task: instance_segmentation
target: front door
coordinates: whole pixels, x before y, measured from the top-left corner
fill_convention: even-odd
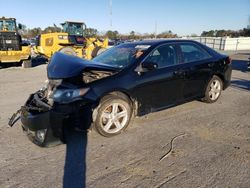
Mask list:
[[[139,111],[150,112],[160,109],[173,104],[182,98],[182,94],[183,82],[184,78],[179,69],[181,65],[178,64],[179,60],[178,59],[176,47],[175,45],[168,44],[166,45],[162,45],[153,50],[143,63],[156,63],[158,66],[158,68],[150,71],[144,72],[140,74],[135,73],[136,86],[132,92],[138,101]]]

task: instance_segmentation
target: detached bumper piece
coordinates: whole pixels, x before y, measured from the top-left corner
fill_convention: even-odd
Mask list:
[[[65,143],[64,131],[71,129],[76,127],[81,130],[85,130],[89,128],[91,124],[92,120],[92,107],[85,102],[75,102],[75,103],[60,105],[62,104],[54,104],[53,107],[48,104],[41,94],[38,92],[31,95],[25,104],[20,111],[20,117],[22,124],[23,129],[27,134],[27,135],[32,142],[42,147],[47,147],[54,146],[60,144]]]
[[[60,144],[64,141],[63,132],[63,121],[68,117],[61,114],[57,114],[52,111],[37,114],[33,114],[30,112],[26,111],[22,111],[21,116],[21,120],[23,129],[27,134],[27,135],[32,142],[40,146],[45,147],[52,146]]]
[[[36,93],[31,95],[30,96],[26,103],[24,107],[21,108],[21,113],[20,117],[22,124],[23,129],[27,134],[27,135],[32,142],[40,146],[45,147],[61,144],[64,139],[63,136],[63,121],[69,117],[65,114],[59,113],[54,112],[51,106],[50,106],[40,99],[39,95],[40,94]]]

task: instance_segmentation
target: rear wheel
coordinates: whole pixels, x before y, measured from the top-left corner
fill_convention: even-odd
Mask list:
[[[128,101],[123,98],[118,97],[113,95],[109,95],[105,100],[101,101],[101,102],[98,109],[96,119],[94,123],[95,129],[96,127],[97,132],[104,136],[109,137],[119,134],[124,130],[126,129],[129,124],[131,118],[132,112],[131,106],[129,105],[129,101]]]
[[[209,82],[206,89],[205,93],[205,97],[203,99],[205,102],[210,103],[216,102],[220,96],[223,88],[222,80],[217,76],[213,76],[211,80]]]

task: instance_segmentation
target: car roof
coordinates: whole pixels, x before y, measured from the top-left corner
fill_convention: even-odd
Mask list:
[[[211,56],[218,56],[219,54],[219,53],[205,45],[199,42],[192,40],[188,39],[174,38],[171,38],[167,39],[157,39],[143,40],[132,42],[126,42],[120,45],[149,45],[150,47],[150,49],[157,47],[158,45],[171,43],[175,43],[184,42],[182,43],[188,42],[199,45],[200,46],[205,50],[209,52]]]
[[[153,46],[166,43],[182,42],[190,42],[197,43],[196,41],[184,39],[173,38],[171,39],[156,39],[144,40],[132,42],[129,42],[129,44],[140,45],[149,45]]]

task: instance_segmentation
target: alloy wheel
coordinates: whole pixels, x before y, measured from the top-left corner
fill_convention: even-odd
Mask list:
[[[101,126],[104,131],[108,133],[115,133],[120,131],[126,124],[128,120],[129,114],[128,116],[128,111],[124,105],[120,103],[115,102],[110,105],[102,112],[101,117]]]
[[[215,100],[218,98],[221,92],[221,85],[220,81],[215,79],[215,81],[214,79],[210,85],[209,96],[210,99],[214,101]]]

